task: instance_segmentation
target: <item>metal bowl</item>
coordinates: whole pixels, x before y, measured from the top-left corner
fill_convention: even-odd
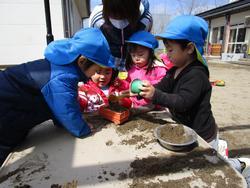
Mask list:
[[[157,127],[154,131],[154,135],[158,140],[161,145],[166,148],[170,150],[177,151],[184,150],[188,150],[193,148],[197,146],[197,136],[196,132],[192,129],[184,125],[183,124],[184,132],[184,136],[188,137],[187,138],[187,140],[185,142],[181,143],[174,143],[164,140],[160,137],[161,133],[161,130],[166,126],[177,126],[177,124],[164,124],[166,125],[161,125]]]

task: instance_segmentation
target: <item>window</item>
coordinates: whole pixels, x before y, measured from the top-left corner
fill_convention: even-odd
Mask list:
[[[222,41],[223,41],[224,31],[224,26],[220,27],[220,33],[219,40]]]
[[[231,25],[230,34],[228,48],[228,53],[243,53],[242,50],[242,45],[246,43],[245,42],[246,29],[243,24],[241,24],[232,26]]]
[[[230,37],[229,42],[235,42],[236,37],[236,33],[237,29],[231,29],[230,32]]]
[[[238,31],[237,42],[244,42],[245,40],[246,28],[239,28]]]
[[[218,43],[222,44],[224,32],[224,26],[220,26],[222,27],[214,27],[212,31],[213,31],[212,34],[212,43],[214,44]]]
[[[218,27],[214,27],[216,28],[213,28],[212,37],[212,43],[217,43],[218,33],[219,30]]]

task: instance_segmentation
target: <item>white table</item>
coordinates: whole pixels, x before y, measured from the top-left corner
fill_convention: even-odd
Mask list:
[[[218,187],[227,187],[230,185],[233,187],[247,187],[243,177],[220,158],[216,156],[216,153],[210,153],[211,149],[205,141],[198,137],[199,148],[194,149],[192,152],[172,152],[160,146],[153,136],[152,130],[135,129],[128,133],[124,134],[117,131],[117,126],[111,123],[93,135],[83,139],[75,138],[61,128],[53,126],[51,121],[49,121],[35,128],[17,151],[13,152],[3,166],[0,172],[0,187],[5,188],[24,185],[29,185],[36,188],[48,188],[56,184],[63,185],[77,180],[77,187],[115,188],[147,186],[160,185],[163,187],[193,187],[197,186]],[[136,120],[133,121],[136,127],[142,121]],[[132,139],[137,137],[137,141]],[[202,147],[204,151],[199,151]],[[131,163],[136,166],[131,167]],[[100,123],[104,123],[103,119]]]

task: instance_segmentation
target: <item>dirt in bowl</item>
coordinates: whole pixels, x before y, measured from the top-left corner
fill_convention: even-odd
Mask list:
[[[185,130],[183,125],[179,124],[177,125],[169,125],[161,127],[159,136],[160,138],[161,139],[167,142],[175,144],[183,144],[189,142],[191,139],[192,141],[192,135],[189,135],[185,133]]]

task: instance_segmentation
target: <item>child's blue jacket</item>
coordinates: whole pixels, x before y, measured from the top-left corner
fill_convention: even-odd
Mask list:
[[[32,124],[42,123],[41,120],[55,119],[73,135],[79,137],[86,135],[90,133],[90,129],[82,117],[79,104],[77,100],[77,86],[79,81],[83,81],[86,82],[87,78],[80,70],[76,63],[72,63],[63,65],[58,65],[51,63],[46,59],[40,59],[42,60],[37,60],[16,66],[8,68],[4,71],[0,71],[0,123],[1,125],[12,121],[5,118],[10,117],[14,117],[19,118],[20,114],[20,110],[24,114],[31,113],[39,111],[42,114],[36,115],[28,122]],[[25,120],[18,123],[20,127],[28,121]],[[13,113],[6,116],[3,116],[7,113]],[[20,118],[21,120],[26,118]]]

